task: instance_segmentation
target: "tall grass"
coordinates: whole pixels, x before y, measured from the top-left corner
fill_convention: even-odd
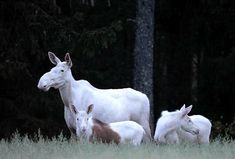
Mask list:
[[[51,139],[45,139],[39,136],[39,137],[36,141],[28,138],[27,136],[21,137],[16,134],[10,141],[2,140],[0,142],[0,159],[117,159],[121,158],[126,159],[235,159],[235,142],[231,140],[225,140],[217,139],[212,141],[210,145],[155,145],[154,143],[148,144],[144,144],[140,146],[136,147],[129,145],[120,145],[118,146],[114,144],[109,145],[101,144],[79,143],[75,141],[70,141],[66,139],[61,135],[59,137]]]

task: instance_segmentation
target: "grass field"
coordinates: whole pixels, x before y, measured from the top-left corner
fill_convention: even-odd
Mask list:
[[[235,141],[227,140],[221,140],[217,139],[209,145],[200,146],[198,145],[164,145],[146,144],[136,147],[129,145],[110,145],[98,144],[80,143],[73,141],[69,141],[61,136],[52,140],[48,140],[41,138],[37,141],[30,140],[27,136],[25,137],[20,137],[16,135],[11,141],[1,140],[0,143],[0,159],[120,159],[118,158],[127,159],[235,159]]]

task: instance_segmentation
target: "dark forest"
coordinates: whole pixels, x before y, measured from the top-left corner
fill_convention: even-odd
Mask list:
[[[63,133],[69,137],[69,131],[64,120],[64,108],[58,90],[52,89],[47,92],[40,91],[37,87],[38,79],[53,67],[48,58],[48,51],[54,52],[60,59],[64,58],[65,53],[69,52],[73,62],[72,72],[75,79],[86,79],[94,86],[98,88],[114,88],[135,87],[135,74],[139,74],[134,69],[134,63],[136,46],[135,41],[137,25],[137,2],[128,0],[11,0],[0,0],[0,75],[1,84],[0,103],[0,138],[10,138],[13,132],[17,131],[21,134],[33,135],[39,131],[45,136],[50,137]],[[162,110],[177,110],[184,104],[193,106],[192,114],[201,114],[210,119],[213,125],[212,130],[212,135],[227,135],[235,138],[235,1],[229,0],[183,0],[179,1],[171,0],[153,0],[154,4],[153,53],[152,59],[153,63],[152,68],[153,81],[151,87],[153,91],[152,102],[152,117],[151,121],[155,124]]]

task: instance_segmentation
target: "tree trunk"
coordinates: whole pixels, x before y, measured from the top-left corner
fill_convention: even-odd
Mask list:
[[[153,112],[154,107],[153,104],[153,62],[154,40],[154,0],[138,0],[137,3],[137,7],[136,22],[137,24],[135,41],[134,56],[134,88],[146,94],[148,97],[150,101],[150,126],[153,134],[153,123],[152,123],[154,115]]]

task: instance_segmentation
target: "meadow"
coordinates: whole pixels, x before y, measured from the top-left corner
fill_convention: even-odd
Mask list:
[[[61,135],[55,138],[51,139],[47,139],[40,137],[36,140],[29,139],[28,136],[21,137],[17,134],[10,140],[6,140],[2,139],[0,142],[0,159],[79,159],[133,159],[198,159],[235,159],[235,141],[219,138],[212,141],[210,145],[191,145],[187,144],[179,145],[157,145],[153,143],[147,144],[143,144],[137,147],[129,145],[117,145],[113,144],[109,145],[101,144],[93,144],[85,142],[79,143],[75,141],[68,140]]]

